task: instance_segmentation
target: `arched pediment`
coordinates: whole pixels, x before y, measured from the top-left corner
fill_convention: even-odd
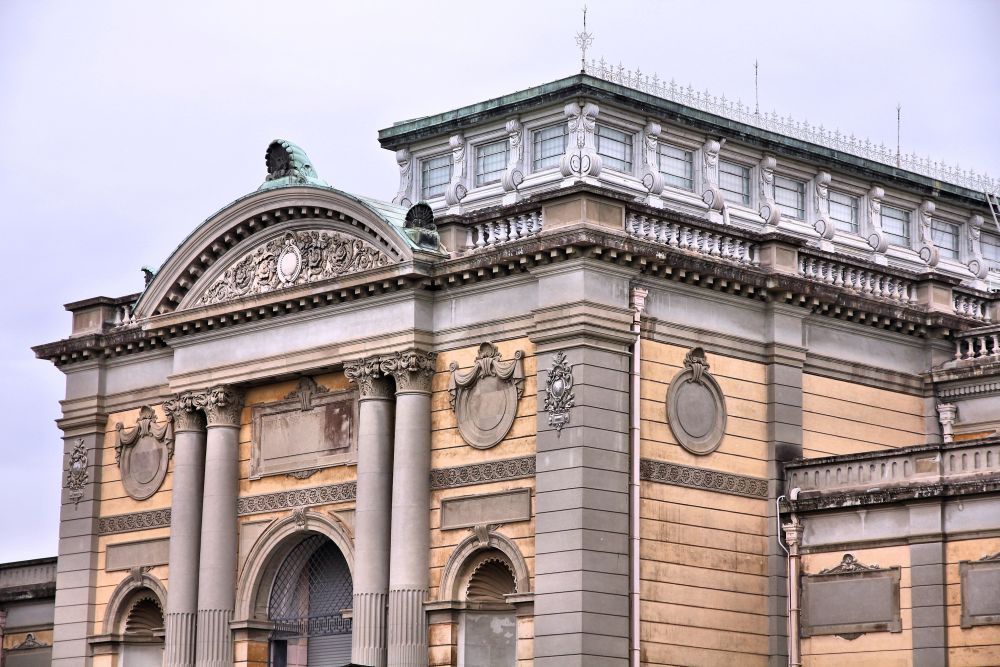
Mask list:
[[[279,291],[314,282],[336,280],[351,274],[409,261],[416,244],[404,231],[406,210],[393,205],[357,197],[332,188],[313,185],[296,185],[260,190],[231,204],[205,221],[179,246],[152,279],[133,310],[138,319]]]

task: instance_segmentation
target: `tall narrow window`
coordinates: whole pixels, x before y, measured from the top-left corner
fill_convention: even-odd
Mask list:
[[[602,156],[604,165],[611,169],[623,172],[631,172],[633,162],[633,139],[632,135],[607,126],[598,124],[595,131],[597,153]]]
[[[719,186],[726,200],[736,203],[746,205],[750,205],[750,171],[749,167],[725,161],[719,161]]]
[[[931,232],[933,243],[939,250],[942,256],[958,259],[959,255],[959,237],[958,226],[945,222],[932,219]]]
[[[437,196],[442,195],[451,179],[453,164],[451,154],[422,160],[421,165],[421,190],[422,200]]]
[[[991,263],[991,268],[996,269],[1000,269],[1000,236],[986,232],[982,232],[981,237],[981,249],[984,259]]]
[[[834,191],[830,191],[828,200],[830,217],[833,221],[837,229],[845,232],[854,233],[858,233],[858,218],[859,202],[858,198],[844,193]]]
[[[566,123],[560,123],[533,131],[533,170],[537,171],[557,166],[566,149],[568,137],[568,131]]]
[[[774,193],[775,201],[787,216],[793,218],[801,220],[805,219],[805,183],[794,179],[776,175],[774,181]]]
[[[883,230],[890,243],[901,246],[909,247],[911,238],[910,233],[910,212],[905,210],[883,204],[881,208],[881,219]]]
[[[693,190],[693,152],[662,143],[658,147],[658,167],[668,185],[688,190]]]
[[[475,185],[480,186],[499,182],[506,166],[508,151],[508,140],[503,140],[482,145],[476,147],[476,168]]]

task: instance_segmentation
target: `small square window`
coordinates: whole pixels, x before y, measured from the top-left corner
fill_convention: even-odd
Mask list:
[[[856,234],[858,231],[858,222],[859,198],[843,193],[834,191],[830,191],[828,196],[829,214],[831,219],[838,230]]]
[[[658,169],[664,175],[665,184],[688,190],[693,190],[693,152],[669,145],[660,143],[658,147]]]
[[[931,230],[931,234],[934,244],[939,250],[941,255],[949,258],[958,259],[959,255],[959,235],[958,226],[945,222],[932,219]]]
[[[537,171],[548,168],[558,166],[561,158],[566,150],[568,138],[568,129],[566,123],[561,123],[536,130],[533,134],[533,170]]]
[[[883,230],[890,243],[895,245],[909,247],[911,238],[910,233],[910,212],[905,210],[889,206],[883,204],[881,208],[881,221]]]
[[[508,155],[508,143],[505,139],[476,147],[476,168],[475,183],[476,187],[499,182],[505,169]]]
[[[776,175],[774,181],[774,193],[775,201],[789,217],[801,220],[805,219],[805,183],[786,177]]]
[[[453,162],[451,154],[423,160],[421,164],[421,199],[427,199],[443,194],[452,176]]]
[[[632,135],[607,126],[598,124],[595,133],[597,153],[602,156],[604,163],[608,168],[627,173],[632,171],[633,149],[633,139]]]
[[[732,202],[745,205],[750,205],[750,168],[745,166],[725,161],[719,161],[719,185],[725,199]]]
[[[986,232],[981,232],[981,251],[984,258],[992,263],[994,269],[1000,269],[1000,236]]]

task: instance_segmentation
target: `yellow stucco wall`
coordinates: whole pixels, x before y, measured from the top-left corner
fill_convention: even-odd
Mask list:
[[[947,589],[946,596],[947,640],[949,648],[949,666],[954,667],[984,667],[1000,665],[1000,625],[984,625],[961,629],[961,594],[960,561],[977,561],[988,555],[1000,552],[1000,537],[963,540],[945,544],[946,566],[945,572]]]

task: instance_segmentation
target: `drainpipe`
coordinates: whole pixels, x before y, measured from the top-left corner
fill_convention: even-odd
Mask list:
[[[781,524],[780,509],[780,501],[786,497],[782,496],[777,499],[778,510],[777,517],[779,525],[778,541],[782,549],[786,551],[788,566],[788,622],[787,626],[788,634],[788,661],[789,667],[801,667],[800,648],[800,610],[799,591],[800,555],[799,550],[803,529],[802,525],[796,513],[792,511],[788,523]],[[789,493],[790,499],[793,503],[796,499],[800,488],[794,488]],[[788,548],[781,544],[781,533],[783,529]]]
[[[640,641],[640,447],[641,440],[640,425],[640,382],[641,340],[640,325],[648,290],[633,286],[631,293],[633,320],[631,331],[635,336],[631,358],[630,456],[631,460],[630,489],[631,520],[630,531],[631,546],[630,553],[631,558],[630,607],[631,633],[630,662],[632,667],[640,667],[641,648]]]

